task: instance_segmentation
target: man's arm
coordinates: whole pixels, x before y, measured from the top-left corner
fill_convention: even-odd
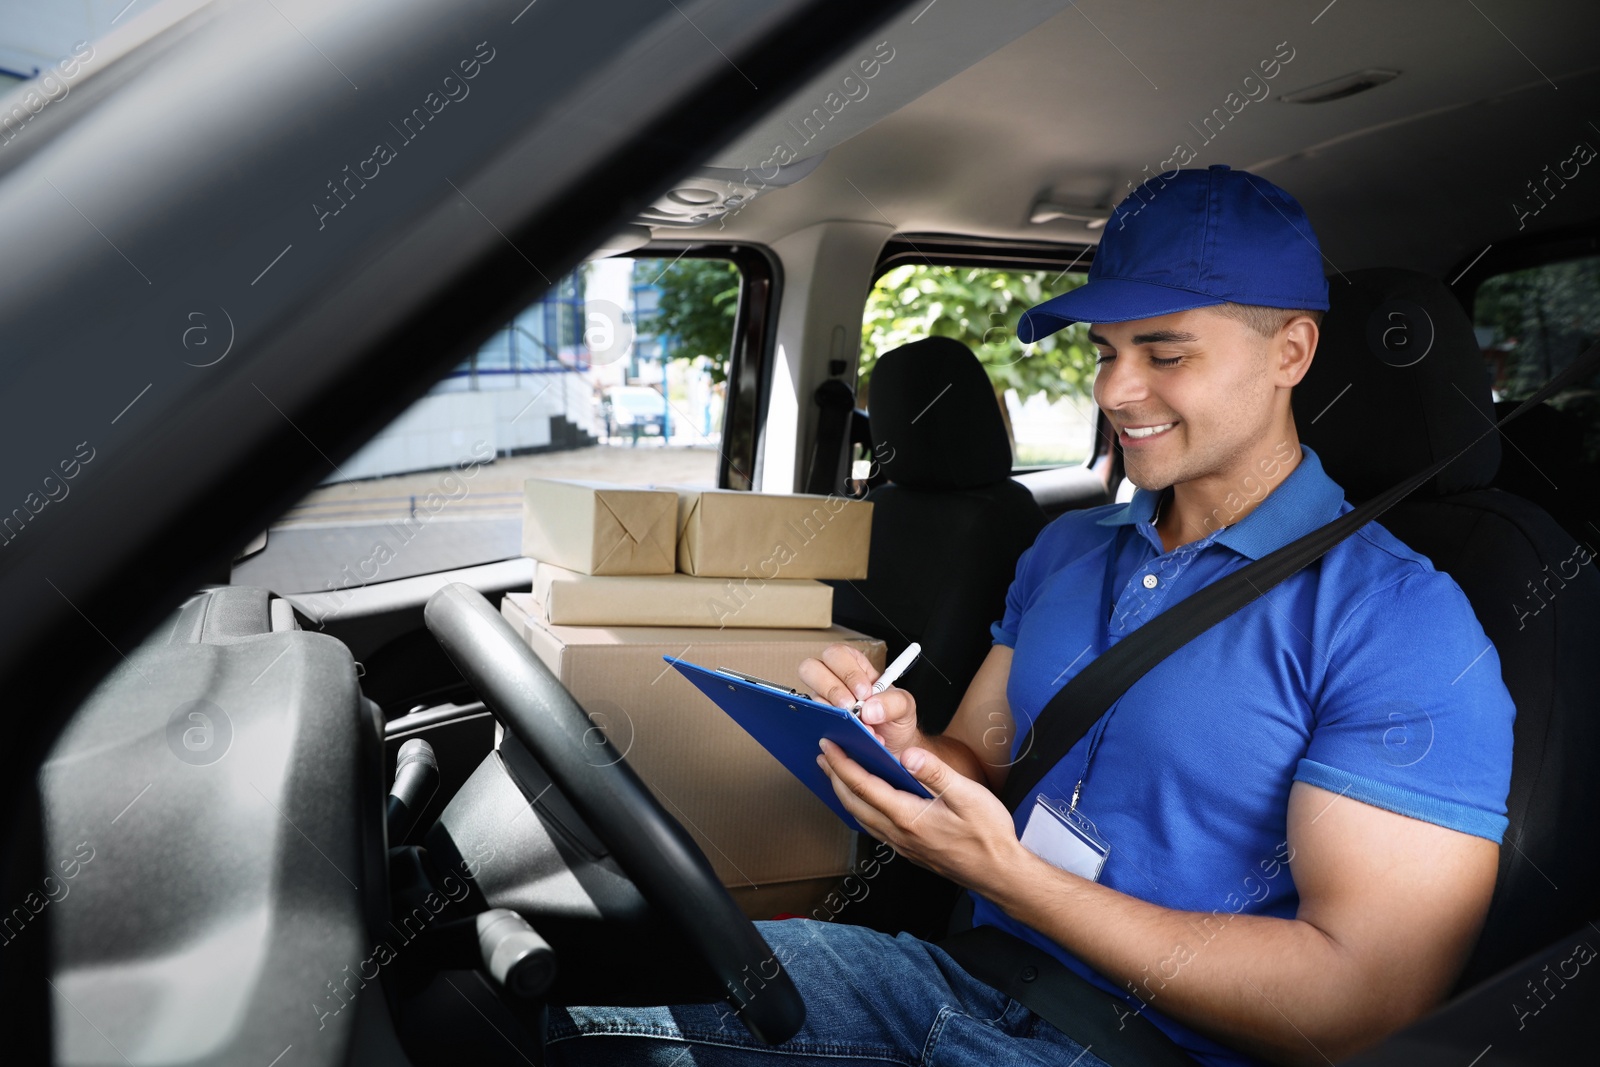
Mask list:
[[[1009,764],[1013,720],[1006,694],[1013,649],[997,643],[982,663],[945,732],[935,735],[924,734],[919,727],[914,697],[907,691],[891,686],[881,694],[865,700],[860,717],[896,757],[911,746],[929,750],[957,772],[998,792],[1003,784]],[[838,707],[851,707],[858,698],[868,695],[880,673],[857,648],[840,643],[826,647],[820,659],[806,659],[799,667],[799,676],[824,701]]]
[[[1319,1065],[1348,1056],[1425,1013],[1443,998],[1460,972],[1482,926],[1496,877],[1498,846],[1491,841],[1373,807],[1297,781],[1290,790],[1286,846],[1264,863],[1288,862],[1302,901],[1295,919],[1166,909],[1055,868],[1020,846],[1004,805],[929,753],[909,748],[901,759],[938,799],[930,801],[899,791],[866,772],[835,747],[825,744],[822,760],[845,807],[874,835],[916,861],[985,896],[1014,918],[1046,935],[1150,1006],[1219,1041],[1276,1062]],[[1239,882],[1259,877],[1267,871],[1243,870]]]

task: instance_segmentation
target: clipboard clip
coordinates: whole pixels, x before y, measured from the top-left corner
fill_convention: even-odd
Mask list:
[[[720,673],[730,675],[746,682],[763,686],[785,694],[810,698],[810,697],[793,688],[732,669],[724,667],[719,667],[715,669]]]

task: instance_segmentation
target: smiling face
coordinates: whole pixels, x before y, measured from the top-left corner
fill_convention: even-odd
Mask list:
[[[1172,485],[1192,485],[1202,499],[1234,491],[1233,483],[1285,439],[1297,444],[1289,402],[1290,388],[1304,376],[1316,343],[1317,326],[1308,316],[1295,317],[1268,338],[1239,319],[1208,307],[1146,319],[1092,325],[1088,334],[1098,351],[1094,398],[1116,429],[1123,448],[1127,478],[1136,486],[1156,492]]]

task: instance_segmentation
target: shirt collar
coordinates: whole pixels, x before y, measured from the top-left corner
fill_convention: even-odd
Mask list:
[[[1215,536],[1216,543],[1222,544],[1253,560],[1263,557],[1336,518],[1344,502],[1344,490],[1326,474],[1315,451],[1302,442],[1302,458],[1294,470],[1243,519],[1227,527]],[[1130,500],[1097,520],[1099,525],[1114,526],[1150,523],[1164,490],[1158,492],[1138,488]]]

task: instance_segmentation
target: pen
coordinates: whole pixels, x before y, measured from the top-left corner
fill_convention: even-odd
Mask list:
[[[896,682],[912,664],[920,653],[920,643],[912,642],[888,667],[874,684],[872,688],[872,694],[879,694]],[[853,713],[859,715],[863,701],[858,700],[852,708]]]

